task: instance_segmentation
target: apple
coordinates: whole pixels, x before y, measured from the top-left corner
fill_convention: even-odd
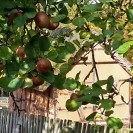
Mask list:
[[[50,18],[50,21],[48,29],[50,30],[54,30],[59,26],[59,22],[54,22],[53,23],[52,18]]]
[[[8,20],[10,24],[13,24],[13,22],[16,17],[16,15],[15,14],[11,14],[9,15],[8,16]]]
[[[70,97],[71,101],[72,100],[79,98],[79,95],[75,93],[72,93]]]
[[[32,77],[32,79],[33,85],[38,86],[43,84],[43,80],[39,77],[37,76],[36,76]]]
[[[75,111],[83,104],[80,102],[78,102],[75,100],[68,99],[66,102],[66,107],[68,111]]]
[[[47,14],[46,13],[41,11],[42,12],[38,12],[36,15],[34,20],[35,20],[36,25],[40,28],[48,28],[50,23],[50,20]]]
[[[27,56],[24,51],[26,49],[22,46],[20,46],[16,51],[17,56],[22,59],[26,59],[27,57]]]
[[[2,64],[0,64],[0,70],[1,72],[4,68],[4,65]]]
[[[52,69],[52,66],[50,61],[49,60],[45,58],[42,58],[37,61],[37,65],[36,66],[38,71],[42,73],[46,73]]]

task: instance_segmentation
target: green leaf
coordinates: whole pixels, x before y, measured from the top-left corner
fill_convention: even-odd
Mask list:
[[[64,87],[65,77],[59,74],[60,75],[56,75],[55,78],[54,83],[53,81],[53,86],[59,89],[64,89]]]
[[[79,98],[75,99],[79,102],[85,103],[83,102],[88,103],[95,104],[99,104],[99,102],[100,98],[96,96],[92,96],[91,94],[86,95],[88,94],[85,94],[81,95]]]
[[[48,53],[47,57],[51,60],[54,61],[58,56],[58,54],[56,50],[52,50]]]
[[[73,41],[80,49],[80,44],[79,40],[73,40]]]
[[[64,87],[65,88],[69,90],[73,90],[77,88],[77,82],[72,78],[67,78],[64,83],[63,85]]]
[[[106,85],[107,84],[107,80],[100,80],[96,82],[95,83],[101,86]]]
[[[113,92],[113,88],[114,80],[113,76],[109,76],[107,80],[107,87],[106,88],[109,93]]]
[[[36,10],[34,9],[28,9],[30,10],[26,11],[24,15],[28,18],[34,18],[36,15]]]
[[[98,18],[99,18],[100,14],[96,12],[89,13],[87,12],[83,12],[82,15],[85,19],[86,17],[86,20],[91,22],[92,21]]]
[[[94,83],[92,86],[92,88],[93,89],[89,90],[92,96],[99,96],[101,94],[106,94],[108,92],[100,87],[102,86],[97,85],[99,84]]]
[[[127,12],[127,17],[129,21],[133,22],[133,9],[128,9]]]
[[[66,6],[63,6],[63,8],[61,8],[60,13],[63,14],[68,15],[68,11]]]
[[[97,11],[95,10],[101,9],[102,5],[103,4],[96,3],[98,4],[93,4],[85,5],[83,9],[84,12],[87,12],[92,11],[90,12],[95,11]]]
[[[83,45],[86,46],[92,46],[94,44],[95,40],[94,39],[90,39],[86,41]]]
[[[115,33],[112,37],[113,40],[118,40],[116,41],[121,40],[123,39],[123,34],[119,33]]]
[[[103,3],[107,3],[112,2],[112,0],[98,0]]]
[[[8,74],[14,75],[18,73],[19,69],[19,65],[17,61],[13,59],[12,60],[11,62],[7,62],[6,66],[8,71]]]
[[[85,23],[85,22],[84,18],[80,17],[76,17],[78,18],[74,18],[72,21],[72,22],[75,26],[82,27]]]
[[[131,68],[131,73],[133,76],[133,65]]]
[[[114,108],[115,101],[113,100],[107,99],[102,100],[100,101],[101,105],[101,107],[105,109],[106,110],[110,110],[113,106]]]
[[[36,68],[36,64],[34,62],[30,61],[26,61],[24,62],[23,62],[19,69],[19,73],[21,74],[25,74],[35,69]]]
[[[40,74],[40,77],[44,79],[46,81],[52,84],[54,83],[56,76],[55,77],[54,73],[50,72],[44,74]]]
[[[15,91],[15,90],[20,88],[22,85],[24,81],[24,79],[18,77],[12,76],[6,76],[1,78],[0,79],[0,87],[4,89],[4,91],[6,91],[10,92]]]
[[[34,59],[34,60],[38,58],[39,58],[40,54],[39,56],[40,52],[40,46],[39,42],[40,36],[39,35],[35,35],[35,37],[34,35],[26,45],[25,48],[25,52],[28,58],[30,59]]]
[[[94,121],[95,117],[97,113],[98,112],[94,112],[90,114],[86,119],[88,122]]]
[[[114,41],[112,45],[113,50],[115,50],[119,48],[122,43],[122,41],[120,40],[116,41],[118,40],[114,40]]]
[[[48,8],[48,13],[50,14],[54,14],[56,11],[56,9],[54,8]]]
[[[70,70],[70,64],[64,63],[66,64],[62,64],[60,68],[60,74],[62,75],[66,75]]]
[[[80,77],[81,71],[80,71],[76,74],[75,79],[77,81],[81,80],[80,79]]]
[[[0,46],[0,60],[6,60],[11,59],[13,53],[11,49],[9,47],[5,46]]]
[[[64,18],[63,20],[59,21],[64,24],[68,24],[72,22],[71,21],[69,17]],[[66,34],[66,36],[69,36],[71,34]]]
[[[25,15],[21,15],[17,17],[16,17],[13,22],[15,23],[13,24],[17,27],[21,27],[24,26],[25,22],[26,24],[26,19],[27,19]]]
[[[112,29],[105,30],[107,29],[103,30],[103,34],[107,37],[111,37],[109,36],[113,35],[114,30]]]
[[[107,120],[107,124],[109,128],[118,129],[122,128],[123,124],[121,120],[119,118],[109,117]]]
[[[112,110],[108,110],[106,111],[105,112],[105,116],[109,116],[115,112]]]
[[[27,77],[24,81],[22,88],[28,88],[33,86],[33,84],[32,79],[28,78]]]
[[[130,101],[126,102],[123,96],[121,96],[121,100],[126,104],[129,104]]]
[[[68,4],[70,7],[78,2],[76,1],[78,0],[65,0]]]
[[[15,3],[8,0],[3,0],[5,1],[0,1],[1,8],[3,8],[10,9],[15,7]]]
[[[56,49],[57,53],[58,51],[58,57],[57,58],[58,60],[62,60],[69,59],[71,57],[71,53],[67,50],[65,46],[61,46],[57,48]]]
[[[17,78],[15,78],[9,82],[8,87],[7,85],[8,89],[7,87],[8,91],[10,91],[10,92],[20,88],[22,85],[24,81],[24,79],[16,77]]]
[[[59,22],[67,17],[65,14],[60,14],[56,15],[53,19],[53,22]]]
[[[55,0],[49,0],[48,3],[50,4],[52,4],[57,1]]]
[[[51,44],[48,38],[44,36],[41,36],[39,39],[39,44],[41,52],[42,51],[48,51]]]
[[[8,91],[7,86],[9,83],[14,77],[9,76],[5,76],[5,77],[0,78],[0,87],[4,89],[6,91]]]
[[[76,49],[73,43],[69,42],[66,42],[66,49],[69,51],[67,52],[74,53]]]
[[[121,54],[125,54],[130,48],[133,44],[133,41],[128,41],[124,43],[118,48],[118,53]]]
[[[59,48],[55,49],[57,50],[52,50],[48,53],[47,57],[51,60],[57,63],[62,63],[66,62],[62,59],[65,59],[68,53],[65,48],[65,51],[63,51],[62,47],[61,49]]]
[[[84,85],[82,85],[79,92],[80,95],[85,94],[85,95],[90,94],[90,92],[92,88],[88,86]]]

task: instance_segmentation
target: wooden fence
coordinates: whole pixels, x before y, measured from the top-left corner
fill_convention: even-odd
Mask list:
[[[133,133],[133,131],[130,131],[127,129],[113,130],[106,127],[102,126],[91,125],[86,123],[72,122],[71,120],[67,120],[53,119],[46,117],[43,116],[27,115],[23,113],[18,114],[17,112],[9,112],[4,110],[0,110],[0,133]]]

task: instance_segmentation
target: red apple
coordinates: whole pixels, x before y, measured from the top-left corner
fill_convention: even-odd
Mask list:
[[[50,21],[48,29],[50,30],[54,30],[59,26],[59,22],[54,22],[53,23],[52,18],[50,18]]]
[[[40,77],[36,76],[37,77],[32,77],[32,81],[35,86],[38,86],[43,84],[43,81]]]
[[[22,59],[26,59],[27,57],[24,51],[26,49],[22,46],[20,47],[16,50],[16,52],[17,56]]]
[[[48,59],[44,58],[42,58],[37,61],[37,65],[36,66],[38,71],[44,73],[46,73],[52,69],[52,67],[51,63]]]
[[[4,65],[2,64],[0,64],[0,70],[1,72],[4,68]]]
[[[36,15],[34,20],[35,20],[36,25],[40,28],[48,28],[49,26],[50,20],[48,16],[45,12],[38,12]]]

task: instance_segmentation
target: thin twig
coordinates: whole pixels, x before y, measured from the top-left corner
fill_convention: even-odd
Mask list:
[[[99,79],[99,77],[96,65],[95,57],[94,53],[94,49],[92,48],[91,48],[92,54],[92,59],[93,67],[94,67],[97,79],[98,81]]]
[[[89,77],[92,72],[93,72],[94,66],[93,66],[91,70],[89,72],[84,79],[84,84],[85,82]]]

